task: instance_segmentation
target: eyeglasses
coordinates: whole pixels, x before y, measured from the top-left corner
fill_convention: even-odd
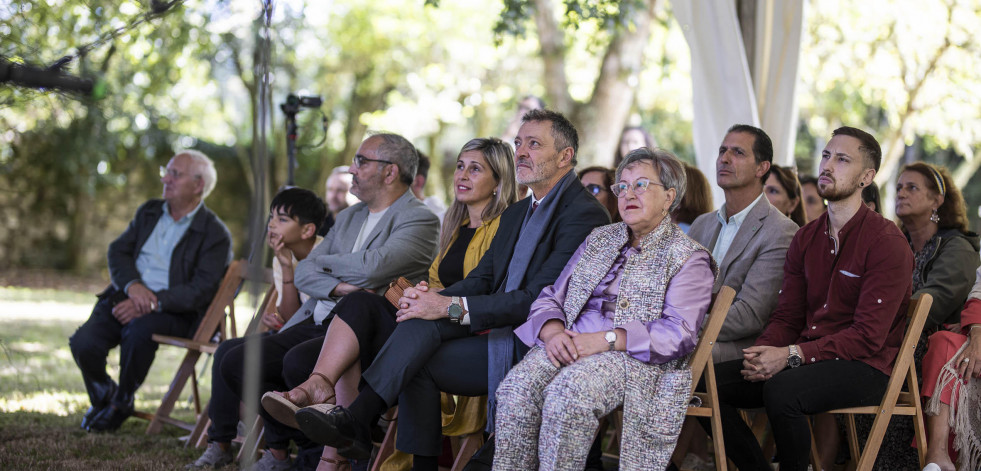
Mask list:
[[[387,165],[395,163],[390,161],[385,160],[373,159],[368,158],[361,155],[356,155],[353,160],[355,167],[360,168],[367,162],[372,162],[383,163]]]
[[[589,184],[585,185],[585,187],[592,195],[596,196],[600,193],[606,189],[601,186],[602,185],[594,184]]]
[[[185,172],[181,172],[175,169],[169,169],[163,166],[159,166],[159,174],[161,178],[163,178],[168,175],[173,179],[178,179],[182,176],[186,174]]]
[[[628,189],[633,189],[634,194],[638,196],[647,191],[649,185],[657,185],[666,188],[662,183],[654,182],[646,178],[642,178],[632,183],[620,182],[611,186],[612,193],[619,198],[627,196]]]

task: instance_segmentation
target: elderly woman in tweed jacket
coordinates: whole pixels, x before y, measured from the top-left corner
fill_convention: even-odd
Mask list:
[[[528,321],[514,332],[533,349],[510,373],[497,391],[498,399],[495,470],[582,469],[601,417],[622,405],[625,409],[620,461],[621,469],[665,469],[677,439],[689,397],[691,377],[687,358],[696,346],[699,328],[710,303],[716,268],[708,251],[685,235],[669,218],[685,191],[684,167],[670,152],[640,148],[628,154],[618,169],[613,189],[624,222],[596,228],[577,250],[553,286],[547,287],[532,305]]]

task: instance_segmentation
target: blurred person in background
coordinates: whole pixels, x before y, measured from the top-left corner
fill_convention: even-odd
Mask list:
[[[772,165],[770,174],[765,183],[764,193],[771,204],[800,227],[806,224],[807,220],[801,196],[801,187],[795,172],[791,168]]]
[[[611,221],[615,223],[621,221],[617,205],[617,199],[612,193],[611,188],[613,184],[614,170],[599,166],[594,166],[581,170],[578,174],[579,179],[586,188],[607,210],[611,217]]]

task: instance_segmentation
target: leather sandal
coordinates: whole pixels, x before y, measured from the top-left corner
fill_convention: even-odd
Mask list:
[[[261,399],[261,403],[264,409],[274,418],[281,423],[296,429],[300,429],[295,417],[296,412],[303,407],[309,406],[314,404],[312,401],[313,397],[311,393],[301,385],[293,389],[298,390],[303,393],[303,403],[299,404],[294,402],[287,398],[284,392],[271,391],[264,394]],[[321,403],[334,404],[336,395],[334,383],[324,374],[317,372],[312,372],[310,378],[317,376],[321,378],[330,388],[330,395]]]
[[[350,470],[352,467],[349,460],[345,459],[337,459],[329,458],[321,456],[320,460],[324,462],[330,463],[334,465],[334,471]]]

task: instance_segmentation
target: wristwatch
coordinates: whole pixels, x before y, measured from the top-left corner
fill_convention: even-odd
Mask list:
[[[803,362],[803,360],[796,345],[789,345],[789,353],[787,361],[787,366],[790,368],[795,368],[801,366]]]
[[[609,351],[615,350],[615,345],[617,338],[616,331],[612,330],[605,333],[605,339],[609,344]]]
[[[461,298],[457,296],[453,296],[451,299],[451,304],[447,307],[447,312],[450,322],[454,324],[460,324],[461,321],[465,313],[462,303]]]

